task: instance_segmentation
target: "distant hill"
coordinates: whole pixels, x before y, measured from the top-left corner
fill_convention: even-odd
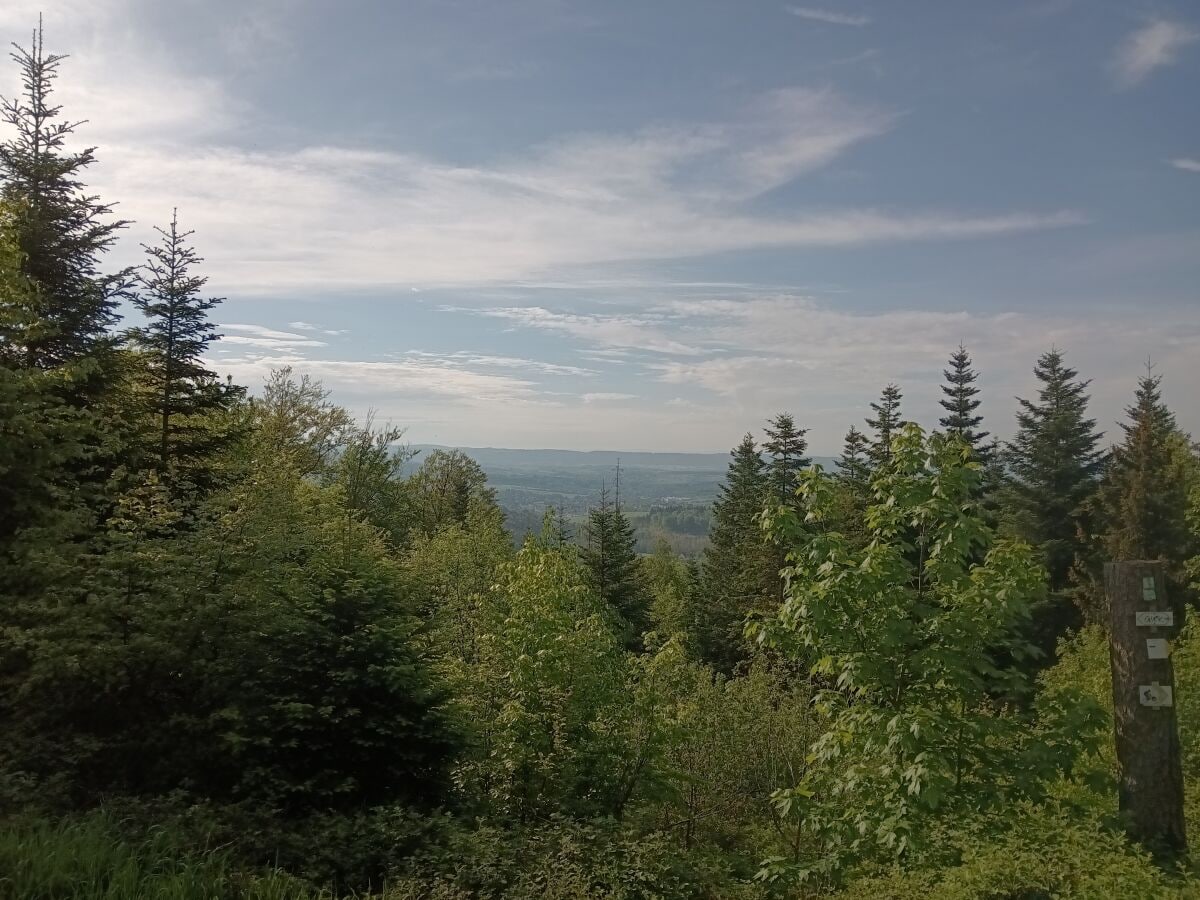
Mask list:
[[[619,460],[621,467],[674,468],[724,472],[730,458],[728,453],[670,453],[615,451],[580,451],[549,449],[527,449],[451,447],[429,444],[413,444],[412,448],[423,451],[438,449],[459,449],[468,454],[486,469],[489,465],[504,466],[515,465],[521,467],[547,465],[557,467],[615,467]]]
[[[717,496],[730,459],[729,453],[662,453],[646,452],[450,447],[417,443],[411,448],[420,452],[410,465],[417,466],[428,452],[437,449],[459,449],[476,460],[486,473],[516,539],[538,529],[546,507],[561,509],[574,523],[581,524],[589,507],[596,504],[602,487],[613,493],[618,461],[620,465],[620,492],[622,505],[639,531],[639,549],[648,553],[657,537],[666,537],[679,552],[694,556],[706,541],[709,509]],[[830,458],[815,458],[827,468],[833,467]]]

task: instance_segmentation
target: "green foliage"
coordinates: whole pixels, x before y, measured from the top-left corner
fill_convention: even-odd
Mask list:
[[[500,571],[496,586],[481,598],[470,631],[470,653],[451,663],[451,679],[464,719],[473,726],[475,749],[457,768],[454,779],[465,796],[479,798],[494,815],[525,822],[561,809],[579,815],[614,812],[621,791],[623,762],[620,739],[629,671],[608,610],[592,591],[574,553],[530,542]]]
[[[649,598],[639,557],[635,548],[636,542],[633,527],[622,511],[618,502],[610,501],[606,491],[601,490],[599,505],[590,510],[585,529],[585,539],[579,551],[590,586],[602,603],[611,609],[621,624],[625,646],[634,648],[640,645],[641,637],[649,623]]]
[[[192,232],[180,232],[174,214],[168,229],[157,229],[163,239],[158,246],[143,245],[149,260],[138,275],[138,289],[133,296],[133,303],[146,318],[145,324],[129,332],[134,344],[145,353],[147,407],[155,421],[157,461],[164,471],[176,464],[190,468],[199,459],[215,455],[232,436],[215,430],[205,419],[205,413],[222,412],[244,395],[243,389],[221,384],[201,360],[210,342],[218,337],[207,313],[222,300],[199,296],[208,279],[191,272],[202,260],[186,242]]]
[[[776,622],[760,625],[760,639],[794,651],[809,662],[822,688],[816,702],[826,721],[825,732],[812,748],[814,765],[794,790],[778,793],[778,807],[801,818],[824,847],[813,863],[813,874],[854,856],[868,856],[877,848],[901,855],[920,843],[924,824],[932,818],[960,815],[1044,794],[1047,782],[1069,767],[1081,745],[1094,735],[1096,716],[1087,704],[1056,708],[1035,727],[1022,715],[994,698],[1022,692],[1020,670],[998,671],[990,660],[998,647],[1018,658],[1029,651],[1018,631],[1045,587],[1032,550],[1018,542],[993,540],[973,497],[979,475],[965,445],[935,434],[927,439],[917,426],[907,425],[892,443],[892,460],[872,478],[876,501],[866,513],[870,542],[859,548],[828,526],[834,506],[834,482],[817,468],[807,473],[800,487],[801,513],[782,508],[769,519],[773,532],[791,548],[790,589]],[[979,549],[991,545],[982,564],[971,563]]]
[[[1104,458],[1096,448],[1101,436],[1095,429],[1095,420],[1086,417],[1089,399],[1086,392],[1089,382],[1078,380],[1076,371],[1066,366],[1062,352],[1053,349],[1040,357],[1033,371],[1040,383],[1037,402],[1021,399],[1017,433],[1007,450],[1006,461],[1011,473],[1005,496],[1005,514],[1009,530],[1042,550],[1049,575],[1050,591],[1059,591],[1067,586],[1070,567],[1081,549],[1079,530],[1080,508],[1095,491]]]
[[[1010,898],[1014,900],[1036,900],[1063,897],[1097,900],[1117,898],[1194,898],[1195,890],[1157,869],[1147,854],[1131,846],[1122,836],[1093,819],[1082,818],[1071,809],[1018,807],[990,826],[964,823],[938,830],[936,838],[952,861],[947,864],[860,879],[836,896],[852,900],[873,900],[884,897],[894,900],[972,900],[976,898]]]
[[[727,477],[714,506],[710,542],[704,554],[697,625],[696,651],[700,658],[729,673],[746,655],[747,649],[741,637],[746,614],[763,607],[772,598],[778,578],[770,571],[774,558],[773,548],[763,538],[756,524],[766,501],[767,486],[763,462],[752,435],[748,434],[732,452]]]
[[[180,789],[209,797],[255,797],[284,808],[325,808],[435,797],[452,740],[438,710],[442,701],[422,657],[419,627],[400,572],[376,532],[345,508],[338,493],[301,480],[285,468],[259,466],[247,483],[196,511],[182,505],[153,477],[119,496],[102,536],[80,562],[76,576],[12,609],[0,648],[5,663],[0,683],[11,766],[83,803],[113,791],[148,794]]]
[[[951,355],[949,362],[950,368],[942,371],[946,382],[941,387],[944,397],[939,402],[947,414],[939,419],[939,424],[945,431],[966,443],[981,461],[985,459],[991,446],[984,442],[990,433],[979,430],[984,418],[977,411],[982,402],[976,398],[980,391],[974,384],[979,374],[973,370],[970,355],[960,343],[957,351]]]
[[[0,827],[0,900],[240,900],[319,900],[327,896],[280,872],[267,870],[259,874],[238,870],[229,853],[180,845],[168,831],[156,830],[137,842],[125,840],[111,821],[100,815],[77,821],[16,821]]]
[[[893,438],[904,423],[901,417],[902,392],[896,384],[887,384],[883,390],[879,401],[869,404],[874,413],[874,418],[867,417],[866,423],[874,432],[874,438],[871,442],[868,451],[868,456],[872,466],[877,467],[884,464],[891,458]]]
[[[649,616],[651,629],[661,638],[681,634],[686,639],[693,634],[695,625],[695,594],[696,588],[695,573],[682,559],[676,556],[665,539],[660,539],[651,555],[642,560],[644,574],[651,600]]]
[[[32,289],[4,297],[0,313],[0,352],[7,364],[28,368],[51,368],[101,354],[113,345],[107,329],[116,322],[115,306],[128,278],[127,271],[108,277],[99,274],[99,260],[126,222],[109,219],[110,208],[88,194],[78,178],[95,161],[91,147],[74,154],[64,149],[77,124],[59,120],[62,110],[50,99],[63,55],[45,54],[40,26],[28,48],[17,47],[11,56],[21,71],[22,94],[2,102],[0,117],[11,129],[11,137],[0,144],[0,199],[5,203],[5,225],[20,254],[19,271]]]
[[[412,500],[417,528],[428,536],[441,528],[465,522],[473,505],[495,506],[495,493],[487,484],[486,475],[476,462],[460,450],[435,450],[427,456],[411,479]]]
[[[1079,599],[1088,617],[1095,621],[1107,621],[1107,611],[1101,582],[1103,561],[1127,559],[1155,559],[1165,561],[1170,592],[1181,604],[1186,590],[1185,562],[1200,546],[1187,525],[1188,492],[1200,465],[1187,436],[1179,431],[1173,414],[1161,400],[1160,377],[1148,374],[1140,379],[1134,402],[1126,411],[1129,420],[1122,424],[1124,440],[1112,449],[1110,462],[1086,511],[1091,540],[1076,565],[1075,578],[1082,583]]]

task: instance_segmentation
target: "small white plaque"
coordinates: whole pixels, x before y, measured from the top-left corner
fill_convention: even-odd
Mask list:
[[[1137,611],[1135,615],[1136,626],[1160,627],[1166,627],[1173,626],[1173,611]]]
[[[1159,708],[1173,706],[1172,687],[1154,684],[1152,685],[1140,685],[1138,689],[1140,702],[1142,706]]]
[[[1169,655],[1168,641],[1163,638],[1146,638],[1147,655],[1149,659],[1166,659]]]

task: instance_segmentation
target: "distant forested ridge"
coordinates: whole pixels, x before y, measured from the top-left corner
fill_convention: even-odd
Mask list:
[[[68,63],[43,47],[40,31],[13,55],[23,88],[1,107],[0,174],[0,898],[716,898],[1190,897],[1200,890],[1188,861],[1168,861],[1125,839],[1117,813],[1102,563],[1113,558],[1163,559],[1179,609],[1194,603],[1200,572],[1200,455],[1162,399],[1162,372],[1128,373],[1130,404],[1119,427],[1106,435],[1089,411],[1089,382],[1060,347],[1030,361],[1038,390],[1022,399],[1012,441],[999,442],[984,379],[965,347],[948,347],[938,429],[911,424],[902,385],[885,384],[830,465],[811,458],[804,409],[785,410],[754,426],[725,456],[638,454],[613,454],[408,448],[400,425],[356,420],[317,379],[285,367],[257,387],[232,384],[209,363],[217,307],[186,209],[166,217],[138,267],[114,266],[111,251],[127,224],[88,187],[96,158],[53,92]],[[1200,643],[1190,622],[1173,648],[1191,828],[1200,834]]]

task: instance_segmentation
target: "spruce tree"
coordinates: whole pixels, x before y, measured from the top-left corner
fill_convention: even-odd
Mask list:
[[[71,152],[65,146],[78,124],[60,120],[61,108],[52,102],[53,87],[63,55],[45,54],[40,24],[28,49],[17,46],[11,56],[22,71],[22,95],[0,103],[0,118],[16,132],[0,145],[0,195],[12,213],[13,234],[21,257],[21,273],[34,288],[18,300],[0,299],[0,347],[9,363],[26,368],[50,368],[96,358],[115,343],[108,329],[117,321],[116,303],[128,283],[128,271],[106,276],[99,272],[99,260],[126,222],[111,218],[111,207],[86,192],[80,177],[94,161],[94,147]]]
[[[845,436],[842,454],[836,459],[837,477],[841,482],[865,493],[867,489],[870,473],[869,459],[870,443],[867,437],[853,425]]]
[[[1040,384],[1037,402],[1019,398],[1018,430],[1006,453],[1011,476],[1006,495],[1006,514],[1018,534],[1042,551],[1048,571],[1051,592],[1061,591],[1067,586],[1070,568],[1082,545],[1078,532],[1082,505],[1095,491],[1103,463],[1103,454],[1096,449],[1101,436],[1095,429],[1095,420],[1087,417],[1089,381],[1080,381],[1075,370],[1065,365],[1063,353],[1055,348],[1039,357],[1034,373]]]
[[[766,474],[772,498],[778,504],[794,505],[796,501],[795,494],[800,472],[811,464],[811,460],[805,455],[807,449],[806,430],[796,428],[793,417],[786,413],[780,413],[768,422],[763,449],[768,456]]]
[[[587,571],[589,583],[602,602],[617,614],[624,628],[625,645],[631,649],[639,646],[641,637],[648,624],[649,599],[638,554],[634,528],[617,503],[611,500],[606,489],[601,489],[599,504],[589,511],[580,557]]]
[[[211,341],[219,338],[207,314],[222,298],[200,296],[208,278],[191,272],[202,260],[187,242],[193,231],[180,232],[176,213],[167,229],[157,228],[162,240],[157,246],[142,245],[149,259],[138,276],[139,288],[132,301],[146,318],[146,324],[130,331],[135,345],[145,351],[151,390],[150,404],[157,424],[157,453],[163,469],[215,449],[213,442],[204,439],[212,431],[193,420],[196,416],[225,408],[233,397],[218,382],[214,373],[203,365],[202,357]]]
[[[948,369],[942,370],[946,383],[941,386],[944,397],[938,402],[948,413],[939,419],[939,424],[949,434],[955,435],[969,445],[981,461],[989,455],[990,445],[984,442],[990,433],[979,429],[984,418],[978,411],[981,402],[977,397],[980,391],[974,384],[979,375],[972,367],[972,361],[964,346],[960,344],[957,351],[950,356]]]
[[[1098,527],[1092,557],[1086,571],[1078,572],[1088,613],[1093,618],[1104,618],[1101,583],[1102,563],[1107,560],[1137,559],[1162,560],[1166,563],[1174,597],[1184,588],[1183,564],[1195,551],[1195,540],[1187,524],[1189,474],[1181,469],[1193,464],[1186,436],[1180,433],[1173,413],[1163,403],[1160,390],[1161,378],[1149,371],[1139,381],[1133,404],[1125,409],[1129,421],[1122,423],[1123,441],[1113,448],[1094,503]]]
[[[902,396],[900,388],[892,382],[882,390],[880,401],[869,404],[875,414],[875,418],[867,418],[866,423],[875,433],[874,439],[871,443],[868,454],[872,466],[878,466],[886,463],[891,457],[891,441],[903,423],[900,412]]]
[[[1049,598],[1034,611],[1029,638],[1046,659],[1052,659],[1057,640],[1080,620],[1069,590],[1073,565],[1088,554],[1087,506],[1095,491],[1105,458],[1097,448],[1101,435],[1095,430],[1095,420],[1087,417],[1087,381],[1078,379],[1076,371],[1065,365],[1062,353],[1054,348],[1040,357],[1034,371],[1040,385],[1036,402],[1018,398],[1017,432],[1006,453],[1008,480],[1002,496],[1002,516],[1007,528],[1039,550],[1048,573]]]
[[[697,611],[698,625],[697,649],[700,656],[722,671],[730,671],[746,656],[742,632],[745,617],[751,611],[764,605],[764,599],[773,596],[773,585],[779,581],[777,575],[768,582],[764,577],[773,555],[760,527],[760,518],[769,490],[763,461],[752,435],[747,434],[733,452],[724,483],[714,504],[709,539],[702,562],[700,598]]]

